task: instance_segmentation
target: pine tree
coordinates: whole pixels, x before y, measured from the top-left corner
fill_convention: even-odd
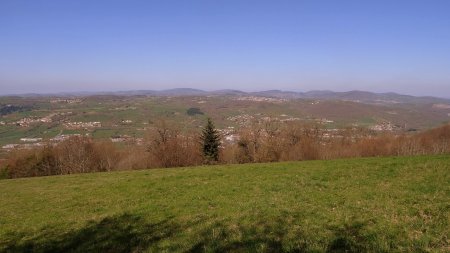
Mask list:
[[[201,138],[203,146],[203,154],[205,158],[208,162],[214,161],[218,161],[219,157],[219,156],[220,134],[219,134],[210,118],[208,118],[207,123],[202,132]]]

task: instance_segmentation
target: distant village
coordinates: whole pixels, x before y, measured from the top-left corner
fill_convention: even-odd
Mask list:
[[[287,114],[281,114],[277,116],[267,116],[261,113],[257,113],[253,115],[246,113],[228,117],[225,119],[235,126],[229,126],[222,129],[218,129],[225,143],[234,143],[239,139],[239,135],[234,127],[240,128],[248,126],[253,122],[266,122],[275,121],[279,122],[302,121],[314,122],[318,124],[331,124],[335,121],[324,118],[319,118],[315,119],[309,117],[303,118],[291,116]],[[0,125],[9,125],[27,128],[34,124],[45,123],[49,124],[54,123],[60,124],[65,130],[83,130],[90,131],[104,127],[101,121],[89,121],[85,122],[79,121],[70,121],[68,117],[75,114],[71,111],[65,112],[52,113],[43,117],[32,116],[23,118],[17,121],[9,122],[0,121]],[[73,136],[81,136],[81,134],[74,133],[68,134],[62,134],[62,131],[54,137],[45,139],[39,136],[20,138],[19,143],[15,143],[7,144],[2,146],[2,150],[23,149],[29,149],[46,145],[52,145],[65,140]],[[124,134],[120,135],[110,136],[110,141],[114,143],[133,143],[139,145],[143,145],[145,139]],[[250,96],[236,98],[236,100],[247,101],[261,102],[280,103],[285,102],[286,99]],[[387,121],[383,121],[368,128],[373,131],[394,131],[401,128]],[[83,102],[81,99],[56,99],[49,101],[52,103],[66,103],[70,104]],[[126,125],[132,125],[133,121],[129,119],[123,119],[118,122],[107,125],[113,128]],[[338,129],[326,129],[322,136],[325,138],[330,138],[337,137]],[[136,107],[116,107],[109,110],[115,110],[136,109]],[[139,131],[147,130],[147,127],[135,128]],[[197,103],[204,103],[203,99]],[[313,105],[319,101],[312,101]],[[146,122],[142,124],[149,125]],[[88,132],[84,135],[90,135]]]
[[[81,136],[81,134],[59,134],[54,137],[46,140],[40,137],[32,137],[20,138],[20,143],[7,144],[2,146],[2,150],[23,149],[29,149],[37,147],[41,147],[48,144],[52,145],[74,136]],[[255,116],[260,116],[260,120],[264,122],[275,121],[283,122],[294,121],[300,121],[302,119],[284,114],[279,115],[279,117],[274,117],[262,116],[260,113],[254,116],[247,114],[240,115],[227,117],[227,120],[235,123],[241,127],[248,126],[255,118]],[[53,114],[42,118],[32,117],[25,118],[9,124],[23,127],[27,127],[35,123],[51,123],[54,116],[61,115],[70,115],[71,111],[67,113]],[[66,130],[90,130],[102,127],[102,123],[98,121],[90,122],[74,122],[64,121],[62,124]],[[230,143],[234,143],[240,138],[234,126],[229,126],[223,129],[217,129],[223,138],[223,142]],[[138,138],[127,135],[118,135],[108,138],[114,143],[132,143],[143,146],[144,138]],[[400,127],[396,126],[389,122],[383,122],[372,126],[368,129],[375,131],[394,131]],[[339,129],[327,129],[323,134],[324,139],[325,138],[339,137],[336,134]],[[321,124],[333,123],[334,121],[323,118],[321,119],[315,119],[314,121]],[[121,120],[121,124],[131,124],[133,120]],[[6,123],[1,120],[0,125],[5,125]],[[137,130],[145,130],[148,128],[140,128]],[[113,124],[113,127],[119,125]],[[89,133],[84,134],[89,136]]]

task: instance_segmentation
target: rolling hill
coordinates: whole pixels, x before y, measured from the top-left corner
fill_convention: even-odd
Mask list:
[[[161,120],[165,120],[186,131],[196,131],[204,124],[206,117],[211,117],[219,128],[229,135],[236,134],[244,127],[250,126],[252,122],[271,120],[278,121],[293,121],[303,124],[317,124],[326,129],[341,129],[351,127],[359,127],[371,129],[385,129],[389,131],[402,132],[419,131],[447,124],[450,120],[450,100],[438,98],[416,97],[394,94],[378,94],[358,91],[348,92],[315,91],[302,93],[276,90],[256,92],[246,92],[235,90],[204,91],[195,89],[183,88],[160,91],[143,90],[102,93],[80,93],[31,96],[0,96],[0,158],[4,157],[7,151],[17,147],[44,144],[42,143],[27,143],[20,139],[38,139],[45,142],[55,138],[77,134],[88,135],[96,139],[110,139],[116,137],[132,138],[136,141],[140,141],[148,130]],[[191,110],[202,112],[194,115],[187,113]]]
[[[150,96],[221,96],[225,95],[230,96],[253,96],[272,97],[288,99],[308,99],[331,100],[344,100],[364,103],[377,104],[397,104],[401,103],[410,104],[450,103],[450,99],[446,98],[441,98],[429,96],[417,96],[405,95],[391,92],[383,93],[377,93],[357,90],[342,92],[337,92],[325,90],[317,90],[304,92],[300,92],[277,90],[271,90],[252,92],[248,92],[237,90],[228,89],[208,91],[190,88],[173,88],[175,89],[157,90],[138,90],[122,91],[100,92],[67,92],[48,94],[17,94],[13,96],[25,97],[60,96],[89,96],[102,95],[125,96],[135,96],[139,95]]]

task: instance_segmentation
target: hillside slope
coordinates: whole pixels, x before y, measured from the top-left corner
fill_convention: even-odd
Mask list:
[[[59,252],[64,251],[87,252],[208,252],[215,251],[264,252],[328,252],[339,251],[356,252],[367,251],[376,252],[399,251],[445,251],[449,249],[449,207],[450,156],[424,156],[416,157],[359,159],[200,167],[177,169],[164,169],[32,178],[0,181],[0,251],[10,251]]]

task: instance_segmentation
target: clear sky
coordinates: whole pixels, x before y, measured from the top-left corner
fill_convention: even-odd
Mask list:
[[[406,94],[450,97],[450,0],[444,0],[372,0],[330,0],[292,1],[210,0],[198,1],[180,0],[138,1],[58,0],[54,1],[32,0],[0,0],[0,94],[35,92],[128,90],[137,89],[160,89],[180,87],[189,87],[209,90],[218,89],[264,90],[277,89],[300,91],[323,89],[341,91],[358,89],[379,92],[397,92]]]

